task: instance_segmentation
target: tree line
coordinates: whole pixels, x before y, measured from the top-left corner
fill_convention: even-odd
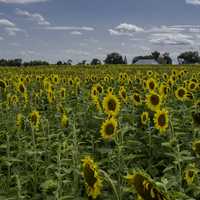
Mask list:
[[[103,62],[99,59],[98,58],[94,58],[90,61],[92,62],[87,63],[87,60],[83,60],[75,65],[100,65],[104,63],[105,64],[128,64],[126,55],[123,57],[122,55],[116,52],[112,53],[108,54]],[[172,58],[171,58],[169,53],[166,53],[162,54],[158,51],[154,51],[149,55],[137,56],[132,59],[132,64],[136,64],[140,60],[147,60],[151,59],[155,60],[158,64],[173,64]],[[0,66],[11,66],[18,67],[25,66],[23,67],[34,66],[40,66],[49,65],[49,62],[40,60],[34,60],[27,62],[23,62],[22,58],[18,58],[14,59],[0,59]],[[198,52],[196,51],[186,51],[177,56],[177,60],[179,64],[200,64],[200,56]],[[55,63],[57,65],[69,65],[69,66],[73,64],[73,60],[69,59],[65,62],[66,61],[60,61],[60,60]]]

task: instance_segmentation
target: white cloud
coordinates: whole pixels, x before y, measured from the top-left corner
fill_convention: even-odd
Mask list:
[[[82,56],[86,56],[90,55],[90,53],[85,51],[80,50],[68,49],[64,51],[66,52],[64,53],[71,55],[77,55]]]
[[[200,33],[200,28],[190,28],[189,31],[193,33]]]
[[[6,19],[0,19],[0,26],[13,27],[15,27],[15,24],[10,21]]]
[[[37,24],[42,25],[50,25],[50,24],[41,14],[37,13],[30,13],[30,12],[18,9],[16,9],[16,14],[20,16],[26,17],[31,20],[36,22]]]
[[[194,43],[193,38],[192,36],[179,33],[154,33],[156,34],[152,34],[150,40],[151,43],[163,45],[193,45]]]
[[[88,27],[84,26],[82,27],[68,26],[48,26],[50,27],[45,27],[46,30],[53,30],[64,31],[68,30],[77,31],[94,31],[94,28],[92,27]]]
[[[186,0],[184,1],[188,4],[196,5],[200,5],[200,0]]]
[[[121,32],[139,32],[144,31],[144,29],[135,25],[125,23],[121,23],[123,24],[118,25],[115,29]]]
[[[109,30],[110,35],[123,36],[121,35],[133,36],[133,33],[139,32],[143,32],[144,30],[144,29],[135,25],[126,23],[123,23],[117,26],[113,29],[109,29],[108,32]]]
[[[188,24],[184,25],[173,25],[169,27],[176,28],[200,28],[200,25],[191,25]]]
[[[4,39],[4,38],[0,36],[0,41]]]
[[[69,33],[72,35],[82,35],[82,32],[78,31],[73,31]]]
[[[17,32],[24,32],[25,35],[27,36],[27,35],[26,31],[25,31],[22,29],[15,27],[6,27],[5,29],[9,36],[15,36]]]
[[[158,27],[154,27],[148,30],[145,31],[147,32],[157,33],[155,32],[163,33],[167,33],[176,32],[180,32],[185,30],[185,27],[171,26],[161,25],[163,26]]]
[[[45,2],[49,0],[0,0],[0,3],[15,4],[25,4],[34,3]]]

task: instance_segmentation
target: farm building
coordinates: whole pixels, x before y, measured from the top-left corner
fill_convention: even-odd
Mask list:
[[[142,65],[148,65],[146,64],[154,65],[158,65],[159,63],[154,59],[142,59],[138,60],[135,64]]]

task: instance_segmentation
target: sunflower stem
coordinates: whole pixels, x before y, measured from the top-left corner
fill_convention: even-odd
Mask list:
[[[111,178],[110,177],[104,170],[100,169],[99,170],[103,175],[105,178],[104,180],[108,182],[108,184],[109,182],[113,190],[114,196],[115,194],[115,199],[118,200],[120,200],[120,198],[118,194],[117,190]]]

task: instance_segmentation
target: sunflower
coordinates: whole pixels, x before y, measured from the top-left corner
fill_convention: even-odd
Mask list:
[[[169,119],[168,115],[168,111],[167,111],[164,109],[157,111],[154,115],[154,121],[155,127],[159,130],[160,130],[161,133],[165,132],[168,127]]]
[[[127,96],[125,88],[122,86],[119,91],[119,95],[121,99],[125,102],[127,102],[128,97]]]
[[[30,113],[30,122],[33,128],[38,128],[40,123],[40,119],[41,117],[38,111],[34,111]]]
[[[127,180],[129,184],[134,186],[137,192],[137,193],[142,199],[147,200],[168,200],[168,195],[163,193],[164,192],[160,191],[154,182],[150,177],[149,175],[144,172],[140,170],[138,170],[133,173],[134,174],[130,174],[125,177]]]
[[[20,82],[18,85],[18,90],[21,94],[25,94],[26,93],[26,89],[23,83],[24,82]]]
[[[61,127],[63,128],[67,128],[68,126],[68,118],[66,114],[63,114],[61,120]]]
[[[91,97],[93,98],[94,97],[98,97],[98,93],[99,93],[97,89],[96,85],[93,85],[91,89]]]
[[[188,85],[188,90],[191,91],[195,91],[197,87],[197,83],[193,81],[190,81]]]
[[[1,79],[0,80],[0,89],[5,90],[6,88],[6,82]]]
[[[60,93],[61,99],[65,99],[66,95],[66,89],[62,87],[60,90]]]
[[[101,104],[100,104],[98,96],[93,96],[92,99],[95,106],[97,110],[98,111],[102,111]]]
[[[106,114],[113,116],[115,116],[119,113],[120,109],[120,104],[119,100],[116,96],[111,93],[108,93],[107,96],[104,97],[103,102],[103,108]]]
[[[175,95],[178,100],[183,101],[186,99],[187,90],[183,87],[179,87],[175,92]]]
[[[152,78],[151,78],[147,80],[147,86],[150,91],[156,90],[155,89],[157,86],[156,80]]]
[[[18,97],[16,95],[12,95],[10,98],[10,104],[15,105],[16,105],[19,101]]]
[[[48,102],[51,103],[53,102],[55,98],[53,93],[52,89],[48,89],[47,94]]]
[[[138,92],[134,92],[132,96],[134,106],[135,105],[136,106],[141,105],[142,102],[140,94]]]
[[[96,164],[91,158],[90,156],[86,156],[83,160],[82,158],[83,166],[83,176],[85,181],[85,185],[86,187],[88,196],[92,198],[93,199],[95,199],[101,194],[102,182],[99,175],[98,168]]]
[[[168,74],[166,73],[163,74],[163,78],[166,82],[168,79]]]
[[[96,88],[99,94],[102,94],[103,92],[103,87],[98,83],[97,85],[96,83]]]
[[[107,90],[107,92],[112,94],[114,90],[112,87],[109,87]]]
[[[70,85],[71,87],[74,83],[72,78],[70,77],[68,80],[69,87]]]
[[[188,166],[187,167],[184,172],[184,178],[187,184],[190,185],[194,182],[195,177],[197,176],[198,170],[195,166],[195,164],[191,164]]]
[[[153,76],[153,71],[149,70],[148,69],[147,74],[149,77]]]
[[[52,81],[54,84],[58,84],[60,81],[59,76],[56,74],[55,73],[52,77]]]
[[[159,94],[164,97],[166,97],[169,91],[169,87],[165,84],[161,84],[161,86],[159,88]]]
[[[153,111],[155,111],[159,109],[160,108],[161,100],[161,96],[154,92],[152,92],[148,94],[146,100],[146,101],[148,108],[152,110]]]
[[[117,127],[117,120],[112,117],[113,118],[108,119],[105,121],[103,123],[101,127],[100,133],[101,133],[102,138],[106,139],[110,139],[115,135]]]
[[[195,140],[194,142],[193,140],[192,147],[192,148],[195,153],[200,155],[200,140]]]
[[[141,122],[143,125],[147,125],[149,121],[149,113],[147,112],[143,112],[141,115]]]

